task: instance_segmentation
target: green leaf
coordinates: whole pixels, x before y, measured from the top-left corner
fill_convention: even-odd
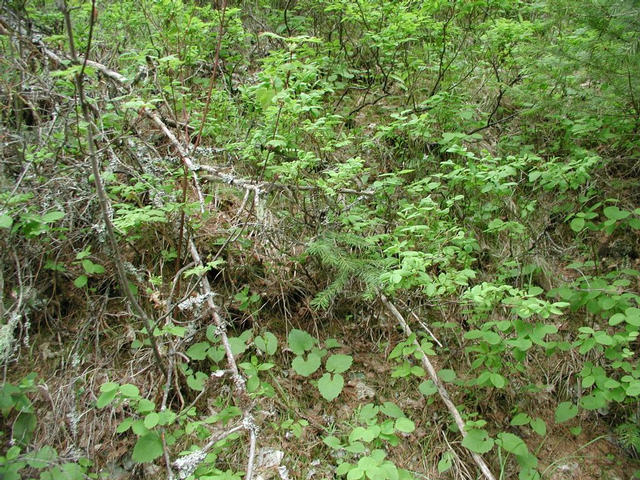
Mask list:
[[[61,479],[68,480],[83,480],[86,478],[84,474],[83,468],[77,463],[66,463],[61,466],[62,471],[62,475]]]
[[[37,450],[33,456],[27,460],[28,465],[33,468],[40,469],[44,468],[52,464],[58,457],[58,455],[55,449],[49,446],[45,446],[38,450]],[[7,452],[7,459],[11,460],[14,458],[10,458],[9,452]],[[13,448],[17,448],[19,447],[11,447]]]
[[[246,339],[241,336],[239,337],[229,337],[228,339],[229,345],[233,354],[237,356],[245,352],[247,348]]]
[[[626,218],[632,213],[625,210],[621,210],[616,206],[608,206],[603,209],[603,212],[606,217],[611,220],[621,220]]]
[[[288,336],[288,344],[293,353],[297,355],[302,355],[313,347],[316,342],[315,338],[306,332],[298,329],[292,329]]]
[[[170,410],[167,409],[162,411],[159,414],[159,424],[164,426],[165,425],[169,425],[173,423],[177,417],[176,413]]]
[[[582,231],[585,225],[585,219],[580,217],[576,217],[571,220],[570,224],[570,228],[576,233]]]
[[[454,381],[456,377],[456,372],[450,369],[443,369],[438,372],[438,377],[443,381],[449,383]]]
[[[494,444],[494,439],[490,438],[487,432],[481,429],[469,429],[462,442],[462,445],[473,452],[481,454],[486,453],[492,449]]]
[[[522,439],[516,435],[507,432],[503,432],[498,434],[498,443],[502,448],[511,453],[517,456],[524,456],[528,454],[528,449],[526,445]]]
[[[37,419],[34,413],[26,411],[21,411],[14,421],[12,427],[12,436],[15,441],[22,445],[27,445],[30,441],[37,424]]]
[[[555,413],[555,419],[556,423],[563,423],[573,418],[577,415],[578,411],[578,407],[570,402],[562,402],[557,406]]]
[[[434,394],[438,391],[436,386],[432,380],[426,380],[428,381],[423,381],[419,386],[418,388],[421,393],[426,396],[430,396]]]
[[[196,391],[204,391],[205,382],[208,377],[204,372],[199,371],[192,375],[187,376],[187,385],[192,389]]]
[[[624,314],[620,313],[616,313],[610,317],[609,322],[608,322],[610,326],[614,326],[619,324],[625,321],[626,318]]]
[[[349,436],[349,443],[353,443],[357,441],[362,440],[367,443],[368,443],[379,437],[381,432],[381,428],[377,425],[372,425],[367,428],[361,427],[355,427]]]
[[[151,429],[155,427],[158,424],[159,420],[159,414],[155,412],[150,412],[152,413],[147,414],[145,418],[143,423],[146,428]]]
[[[339,354],[335,354],[330,356],[327,360],[326,365],[326,370],[330,372],[338,373],[342,373],[349,369],[353,361],[353,357],[349,355]]]
[[[386,401],[381,407],[380,411],[386,415],[392,418],[398,418],[405,417],[404,412],[395,403]]]
[[[259,350],[269,355],[273,355],[277,351],[278,341],[276,336],[270,332],[265,332],[264,336],[259,336],[254,339],[254,343]]]
[[[394,426],[395,430],[405,433],[412,433],[415,429],[415,425],[413,421],[405,417],[401,417],[396,420]]]
[[[331,435],[324,438],[323,441],[326,445],[333,449],[338,449],[342,448],[342,445],[340,441],[337,437]]]
[[[635,397],[639,395],[640,395],[640,381],[636,380],[634,380],[626,389],[626,395],[629,396]]]
[[[506,383],[506,379],[501,375],[497,373],[491,373],[489,378],[490,378],[491,383],[497,388],[502,388],[504,387]]]
[[[65,213],[61,211],[53,211],[45,214],[42,218],[42,222],[45,223],[52,223],[58,220],[63,218],[65,215]]]
[[[337,348],[341,347],[341,345],[337,340],[333,338],[328,338],[324,343],[326,348],[328,349]]]
[[[111,390],[103,392],[98,398],[96,402],[96,407],[99,408],[103,408],[111,403],[115,397],[118,392],[117,388],[116,390]]]
[[[158,434],[154,432],[150,432],[140,437],[135,444],[131,457],[134,462],[143,463],[151,462],[161,456],[163,452],[162,442]]]
[[[546,427],[546,423],[540,418],[535,418],[530,421],[530,425],[534,432],[538,434],[540,436],[545,436],[547,431]]]
[[[129,384],[125,384],[121,386],[120,387],[120,392],[123,396],[131,398],[139,397],[139,389],[135,385]]]
[[[596,391],[596,392],[589,395],[585,396],[580,399],[580,404],[584,409],[589,410],[595,410],[603,408],[607,405],[607,400],[601,392]]]
[[[631,307],[626,309],[625,312],[626,317],[625,320],[628,324],[636,327],[640,326],[640,309],[635,307]]]
[[[87,274],[100,274],[105,272],[105,271],[104,267],[98,264],[93,263],[92,261],[88,259],[84,259],[81,263],[83,268]]]
[[[129,417],[127,417],[120,423],[116,429],[117,434],[118,433],[122,433],[126,432],[129,428],[131,428],[133,422],[133,418]]]
[[[524,425],[530,422],[530,418],[527,414],[523,413],[520,413],[513,417],[513,418],[510,423],[511,425],[516,426]]]
[[[142,414],[150,412],[154,410],[155,408],[155,404],[153,401],[146,399],[140,399],[137,406],[136,410],[137,412]]]
[[[0,228],[6,229],[10,229],[13,224],[13,219],[9,215],[3,214],[1,215],[0,216]]]
[[[526,351],[530,348],[531,348],[533,344],[532,341],[527,338],[518,337],[518,338],[511,339],[507,341],[508,344],[516,348],[521,351]]]
[[[205,342],[200,342],[190,346],[187,350],[186,355],[192,360],[197,360],[197,361],[205,359],[211,343]]]
[[[347,473],[347,480],[358,480],[364,477],[364,475],[365,471],[361,468],[357,467],[352,469]]]
[[[118,390],[119,386],[121,386],[117,383],[115,382],[107,382],[103,384],[102,384],[100,388],[101,393],[102,392],[107,392],[111,391]]]
[[[303,356],[296,356],[292,363],[292,368],[300,375],[306,377],[314,373],[321,365],[321,357],[314,353],[309,353],[306,360],[305,360]]]
[[[88,277],[85,275],[81,275],[75,279],[73,283],[75,287],[80,288],[82,288],[87,285],[88,281]]]
[[[321,394],[327,401],[331,401],[337,397],[341,392],[343,388],[344,384],[344,380],[341,374],[336,374],[332,377],[330,373],[325,373],[318,381],[318,388]]]
[[[439,473],[443,473],[449,470],[452,466],[452,454],[449,452],[445,452],[442,456],[442,457],[438,463],[437,467]]]

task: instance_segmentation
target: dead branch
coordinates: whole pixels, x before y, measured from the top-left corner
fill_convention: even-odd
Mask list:
[[[440,380],[435,369],[425,353],[417,339],[413,340],[421,356],[422,363],[429,375],[429,376],[436,386],[439,394],[443,402],[447,407],[463,437],[467,435],[464,421],[455,405],[450,398],[445,386]],[[398,322],[408,338],[413,332],[404,318],[392,302],[391,303],[383,293],[380,296],[382,302]],[[478,454],[471,451],[472,458],[487,480],[496,480],[483,458]]]

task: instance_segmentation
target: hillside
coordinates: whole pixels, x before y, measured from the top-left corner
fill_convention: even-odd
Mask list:
[[[640,319],[640,6],[636,0],[272,0],[203,2],[183,0],[10,0],[0,4],[0,99],[0,329],[0,479],[371,479],[640,479],[640,367],[638,357]]]

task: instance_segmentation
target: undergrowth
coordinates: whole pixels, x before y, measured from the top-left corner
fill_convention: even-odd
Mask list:
[[[634,478],[638,476],[640,370],[637,359],[640,324],[639,86],[638,7],[635,1],[432,1],[312,0],[257,2],[160,0],[106,2],[29,0],[1,4],[0,145],[0,358],[4,369],[0,395],[0,477],[8,479],[161,478],[217,479],[288,478],[406,479],[419,478]]]

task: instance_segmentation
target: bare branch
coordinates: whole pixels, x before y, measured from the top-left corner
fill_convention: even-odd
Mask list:
[[[463,437],[467,435],[465,428],[465,424],[457,408],[450,398],[445,386],[440,380],[435,369],[426,355],[417,339],[413,340],[421,356],[422,363],[429,375],[429,376],[436,386],[439,394],[454,420]],[[412,331],[404,318],[392,302],[389,301],[385,295],[381,294],[380,297],[382,302],[396,319],[403,329],[407,337],[411,335]],[[496,480],[486,463],[480,455],[474,452],[470,452],[474,461],[482,472],[487,480]]]

